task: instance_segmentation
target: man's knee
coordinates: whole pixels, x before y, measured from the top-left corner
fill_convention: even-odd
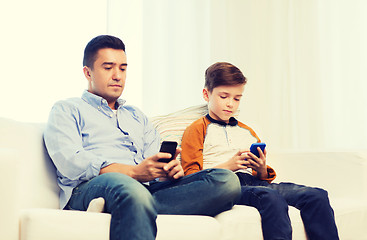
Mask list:
[[[240,197],[240,191],[241,187],[238,178],[232,171],[225,169],[208,169],[206,170],[208,179],[214,183],[217,192],[218,191],[222,191],[224,193],[222,194],[235,195],[237,199],[238,198]]]
[[[152,196],[148,190],[139,182],[132,178],[126,175],[117,173],[106,173],[106,177],[109,183],[106,189],[107,195],[106,204],[112,207],[127,206],[139,208],[149,208],[154,209],[155,207],[154,200]]]

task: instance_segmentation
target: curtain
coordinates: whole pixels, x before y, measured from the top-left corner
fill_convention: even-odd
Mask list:
[[[176,1],[161,0],[155,1],[141,0],[136,10],[136,17],[124,18],[124,24],[132,28],[141,30],[139,40],[140,60],[133,62],[141,67],[141,75],[136,78],[129,73],[128,81],[139,81],[139,87],[126,90],[140,93],[138,101],[142,109],[149,115],[165,114],[189,106],[203,103],[201,92],[204,81],[204,71],[211,64],[218,61],[228,61],[239,67],[248,79],[240,109],[240,120],[251,126],[271,149],[324,150],[367,149],[367,104],[366,89],[367,85],[365,69],[367,69],[367,18],[364,13],[367,9],[367,2],[362,0],[226,0],[198,1],[194,0]],[[119,1],[110,0],[109,4],[113,6]],[[127,37],[128,31],[121,30]],[[127,51],[131,51],[128,44]]]
[[[204,103],[201,94],[204,82],[204,72],[209,65],[217,61],[228,61],[239,67],[248,79],[240,109],[239,119],[253,128],[270,149],[367,149],[367,99],[366,95],[367,43],[367,1],[361,0],[194,0],[134,0],[108,0],[52,1],[40,0],[30,1],[22,0],[15,2],[7,1],[0,4],[1,32],[1,86],[0,90],[1,116],[28,121],[46,121],[50,109],[55,101],[68,97],[79,96],[87,84],[82,73],[81,59],[85,45],[93,36],[107,33],[121,37],[126,44],[129,67],[126,90],[122,94],[129,104],[137,105],[149,116],[165,114],[190,106]]]

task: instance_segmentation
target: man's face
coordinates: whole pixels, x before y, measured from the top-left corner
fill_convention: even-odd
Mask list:
[[[127,60],[125,52],[122,50],[113,49],[109,48],[103,48],[105,49],[100,49],[97,53],[96,61],[94,62],[93,69],[85,66],[83,70],[86,77],[88,81],[88,91],[105,99],[106,99],[110,107],[114,110],[116,100],[120,97],[123,91],[125,86],[126,76]]]
[[[213,119],[221,121],[228,123],[230,117],[232,117],[237,110],[239,106],[240,102],[244,89],[244,84],[238,84],[240,85],[228,86],[219,86],[214,88],[212,92],[210,92],[206,89],[203,90],[203,94],[204,98],[208,103],[209,114]]]

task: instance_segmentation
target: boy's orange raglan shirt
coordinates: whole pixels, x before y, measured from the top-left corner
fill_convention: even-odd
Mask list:
[[[186,176],[187,175],[209,168],[220,163],[228,160],[240,149],[248,148],[252,142],[260,142],[260,139],[252,129],[246,125],[232,118],[234,124],[226,126],[225,124],[220,124],[214,122],[208,115],[197,120],[187,127],[183,135],[181,146],[182,147],[181,158],[181,163]],[[274,180],[276,176],[275,172],[271,167],[267,166],[268,176],[266,179],[261,179],[270,182]],[[249,174],[256,176],[257,172],[253,169]]]

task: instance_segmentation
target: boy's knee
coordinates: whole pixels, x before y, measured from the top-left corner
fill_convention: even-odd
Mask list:
[[[311,202],[318,203],[329,203],[328,192],[326,190],[319,188],[312,188],[307,191],[308,198],[309,198]]]
[[[242,195],[242,199],[246,199],[244,201],[255,207],[259,209],[271,209],[272,211],[279,212],[287,212],[288,210],[288,204],[284,198],[280,195],[278,191],[270,188],[259,186],[255,186],[257,187],[250,187],[245,188],[246,190]]]

